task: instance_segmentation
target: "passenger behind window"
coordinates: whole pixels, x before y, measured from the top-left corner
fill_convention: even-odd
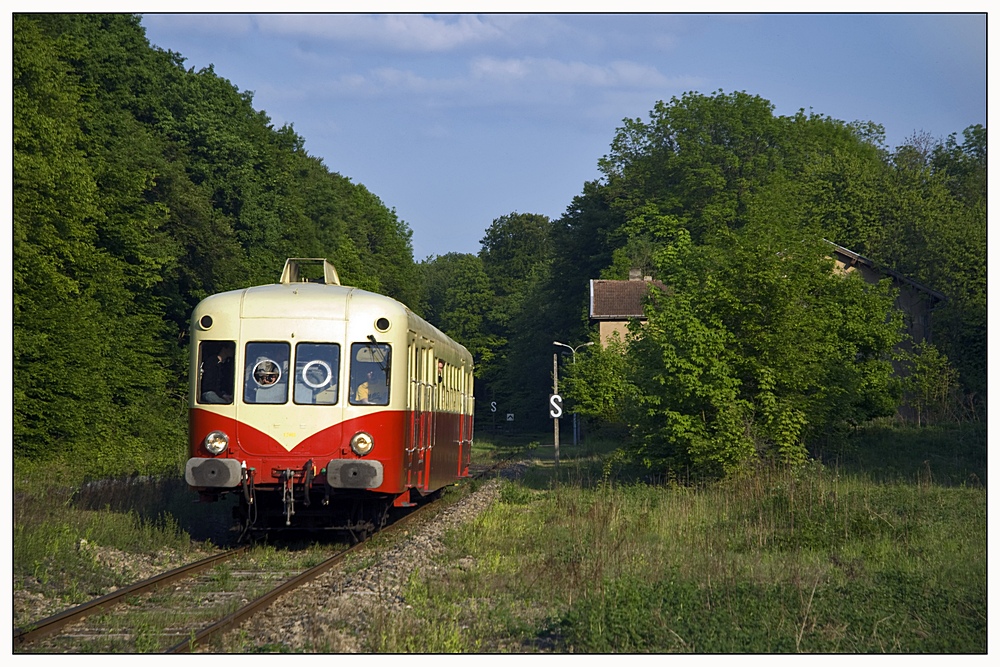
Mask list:
[[[350,389],[350,403],[357,405],[387,405],[389,401],[389,374],[391,366],[391,349],[388,344],[370,343],[353,343],[351,352]]]
[[[202,345],[202,359],[199,392],[199,402],[211,404],[231,404],[233,400],[234,372],[234,358],[235,344],[231,342],[204,341]]]

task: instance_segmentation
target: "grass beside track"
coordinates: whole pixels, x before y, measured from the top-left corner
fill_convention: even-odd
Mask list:
[[[182,522],[191,500],[188,494],[182,503],[175,481],[127,480],[112,484],[90,485],[51,484],[41,471],[28,474],[15,470],[15,487],[13,515],[14,626],[20,627],[124,586],[205,555],[205,543],[194,542]]]
[[[609,475],[606,454],[615,448],[615,442],[592,442],[581,453],[563,448],[558,472],[551,464],[552,450],[536,449],[536,465],[525,479],[504,485],[500,501],[468,527],[452,533],[438,571],[412,576],[406,597],[413,610],[384,621],[372,650],[392,652],[481,652],[778,653],[983,653],[987,645],[985,428],[879,429],[860,435],[829,464],[814,463],[797,471],[764,469],[746,477],[703,486],[652,485],[635,480],[638,471],[618,470]]]
[[[621,440],[594,436],[578,447],[562,445],[560,467],[552,465],[553,450],[519,438],[477,443],[477,462],[514,455],[534,463],[523,478],[503,485],[499,501],[470,523],[449,533],[436,570],[413,572],[405,588],[406,611],[375,617],[365,650],[376,652],[443,652],[816,653],[984,653],[987,648],[985,425],[928,429],[872,428],[818,461],[796,470],[762,469],[744,477],[707,485],[656,484],[649,471],[630,469],[612,455]],[[54,489],[39,482],[43,477],[15,472],[14,545],[15,626],[148,576],[135,563],[165,570],[166,561],[193,560],[215,545],[205,525],[229,522],[226,505],[197,505],[179,480]],[[53,608],[29,612],[42,596]]]

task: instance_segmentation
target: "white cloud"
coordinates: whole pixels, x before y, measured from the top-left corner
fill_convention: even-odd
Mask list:
[[[322,82],[322,77],[312,79],[309,85],[322,87],[340,94],[370,98],[404,95],[410,99],[424,97],[436,105],[447,104],[449,98],[463,106],[480,103],[537,103],[547,99],[550,103],[560,99],[565,101],[577,95],[599,92],[633,91],[648,94],[670,95],[683,87],[690,87],[696,80],[690,77],[667,77],[654,67],[626,61],[613,62],[607,65],[593,65],[581,62],[526,58],[519,59],[478,58],[470,62],[466,74],[452,77],[430,75],[410,69],[391,67],[377,68],[364,73],[345,73]]]
[[[444,16],[409,14],[338,14],[334,13],[244,14],[161,14],[149,13],[143,15],[143,24],[171,31],[244,37],[255,31],[262,35],[298,39],[346,42],[373,49],[400,52],[422,53],[445,52],[464,47],[500,41],[509,36],[522,19],[512,16],[487,16],[464,14]]]
[[[503,36],[504,32],[491,18],[467,14],[445,17],[411,14],[391,15],[329,14],[273,14],[255,18],[260,30],[265,33],[361,43],[377,48],[408,52],[444,52],[469,45],[495,41]]]
[[[499,80],[506,81],[521,80],[528,76],[531,69],[530,61],[526,59],[502,59],[486,57],[475,59],[471,64],[469,70],[473,80]]]
[[[502,59],[485,57],[474,60],[469,69],[472,79],[505,82],[519,81],[572,87],[653,89],[676,85],[678,81],[669,79],[654,67],[628,61],[618,61],[605,65],[595,65],[577,61],[564,61],[540,58]]]
[[[495,110],[530,107],[539,113],[543,108],[552,111],[572,105],[575,115],[622,118],[622,109],[632,109],[641,99],[643,108],[649,109],[657,99],[666,99],[703,85],[705,80],[691,76],[667,76],[655,67],[625,60],[596,65],[583,62],[541,58],[497,58],[484,57],[471,60],[464,72],[447,75],[400,67],[380,67],[366,71],[310,76],[307,83],[292,84],[308,88],[312,94],[331,95],[338,99],[378,100],[429,108],[490,108]]]
[[[352,96],[362,98],[391,98],[403,95],[411,98],[423,96],[432,97],[459,91],[463,88],[462,82],[456,79],[440,78],[428,78],[410,70],[386,67],[375,69],[365,74],[348,73],[325,80],[318,78],[302,85],[306,87],[320,87],[343,96]]]

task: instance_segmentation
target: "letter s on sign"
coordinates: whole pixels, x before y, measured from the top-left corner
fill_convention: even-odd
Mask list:
[[[556,419],[561,418],[563,410],[563,398],[558,394],[552,394],[549,399],[550,407],[549,412],[551,418]]]
[[[491,403],[491,412],[494,413],[496,412],[496,402],[494,401],[492,402]]]

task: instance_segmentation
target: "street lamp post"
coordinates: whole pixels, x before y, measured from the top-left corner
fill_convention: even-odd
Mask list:
[[[581,344],[575,348],[567,344],[557,341],[553,341],[553,345],[561,346],[569,349],[572,353],[572,362],[575,367],[575,356],[577,351],[582,348],[593,345],[593,341]],[[578,437],[579,431],[578,426],[577,415],[574,409],[573,416],[573,443],[575,447],[578,443]]]

